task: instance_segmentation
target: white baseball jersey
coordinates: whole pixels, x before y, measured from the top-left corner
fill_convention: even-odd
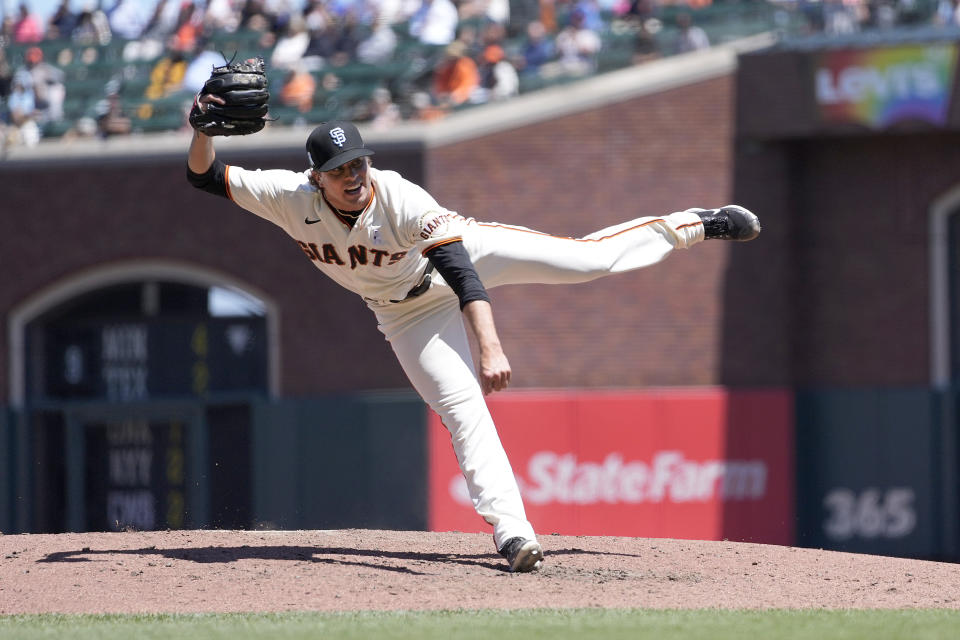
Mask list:
[[[492,525],[497,549],[514,536],[533,540],[537,536],[526,516],[518,486],[479,385],[457,298],[448,286],[432,286],[428,291],[401,304],[393,304],[421,282],[429,261],[423,254],[434,246],[462,239],[485,287],[524,283],[562,284],[586,281],[655,264],[677,249],[691,246],[704,238],[703,224],[694,209],[664,216],[640,218],[603,229],[582,238],[561,238],[517,226],[475,222],[440,206],[427,192],[394,172],[371,169],[372,198],[352,228],[341,220],[309,182],[308,174],[282,170],[248,170],[228,165],[226,175],[228,196],[238,205],[280,226],[296,241],[310,260],[333,280],[364,297],[378,318],[378,327],[390,343],[409,380],[450,431],[454,449],[477,513]]]
[[[440,206],[425,190],[394,172],[370,168],[372,198],[352,228],[338,217],[308,179],[308,173],[283,170],[250,170],[228,165],[226,175],[228,195],[236,204],[280,226],[295,240],[314,265],[342,286],[371,302],[402,300],[422,279],[429,262],[424,253],[434,247],[461,239],[465,221],[461,216]]]

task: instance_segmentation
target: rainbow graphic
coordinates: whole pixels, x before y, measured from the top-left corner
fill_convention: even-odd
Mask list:
[[[821,119],[829,123],[856,123],[879,129],[904,121],[923,121],[936,125],[945,125],[952,88],[957,58],[956,44],[940,43],[927,45],[911,45],[879,49],[830,51],[819,54],[814,61],[814,83],[815,97]]]

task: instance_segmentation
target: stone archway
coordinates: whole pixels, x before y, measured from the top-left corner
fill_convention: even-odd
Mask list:
[[[253,315],[261,317],[264,326],[265,350],[263,391],[274,397],[278,392],[279,368],[277,306],[271,299],[260,291],[224,274],[196,266],[167,261],[136,261],[105,265],[65,278],[41,291],[19,305],[10,313],[8,325],[9,353],[10,406],[17,408],[28,402],[28,376],[36,374],[40,356],[35,346],[28,345],[31,331],[36,334],[37,325],[57,318],[69,320],[72,312],[100,304],[105,305],[100,320],[110,317],[112,306],[118,317],[128,321],[138,316],[149,323],[151,317],[169,316],[163,298],[178,297],[168,292],[179,289],[181,298],[194,297],[193,303],[185,303],[184,315],[194,314],[208,317]],[[77,351],[64,352],[64,366],[69,369],[77,356]],[[121,328],[115,338],[120,341],[141,339],[136,335],[124,335]],[[206,310],[199,309],[201,296],[205,299]],[[230,339],[237,340],[241,338],[235,330]],[[131,304],[131,295],[141,298]],[[78,313],[79,318],[90,313]],[[178,303],[167,301],[175,307]]]

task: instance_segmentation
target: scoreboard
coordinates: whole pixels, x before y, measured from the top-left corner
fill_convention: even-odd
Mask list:
[[[50,530],[97,531],[174,529],[208,525],[238,528],[249,524],[250,425],[249,398],[268,390],[266,322],[262,316],[214,317],[201,316],[94,320],[73,318],[68,322],[52,322],[37,328],[31,337],[28,391],[32,401],[47,407],[38,413],[37,434],[39,466],[49,477],[39,483],[37,501],[41,525]],[[54,497],[63,491],[65,504]]]
[[[50,399],[94,399],[120,402],[141,401],[161,397],[204,396],[210,393],[240,391],[264,391],[267,387],[267,352],[265,322],[263,317],[235,317],[237,318],[163,319],[100,322],[92,321],[47,325],[43,332],[42,386],[35,390],[35,397]]]

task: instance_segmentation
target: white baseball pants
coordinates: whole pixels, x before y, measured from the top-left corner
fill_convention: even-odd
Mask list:
[[[518,486],[478,382],[457,297],[437,273],[429,291],[417,298],[393,305],[372,305],[380,325],[414,388],[438,415],[450,433],[453,447],[477,513],[493,526],[496,548],[514,536],[536,539],[532,525],[527,519]],[[555,237],[521,227],[470,221],[463,237],[465,245],[486,288],[508,284],[565,284],[589,281],[605,275],[641,268],[662,261],[674,248],[686,248],[703,239],[703,227],[698,215],[691,210],[660,217],[642,218],[604,229],[580,239]]]

